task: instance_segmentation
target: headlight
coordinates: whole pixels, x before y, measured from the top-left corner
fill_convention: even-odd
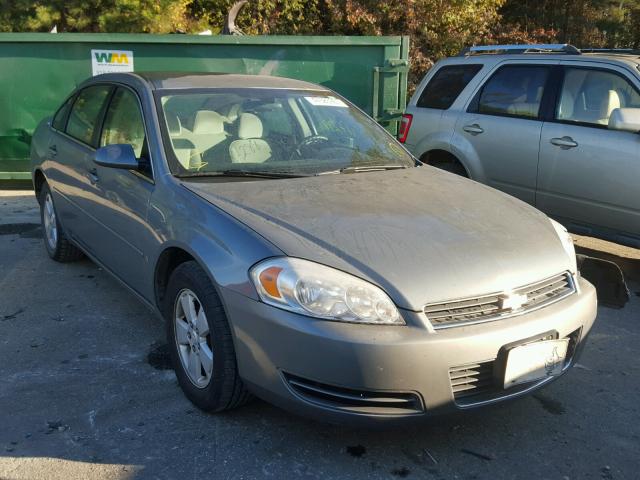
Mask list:
[[[565,227],[556,221],[552,219],[550,219],[551,222],[558,235],[565,250],[571,261],[571,271],[574,275],[577,274],[577,262],[574,244],[573,239]]]
[[[342,321],[372,324],[401,325],[405,324],[396,307],[386,293],[376,286],[354,276],[332,268],[309,261],[295,258],[280,257],[263,261],[251,268],[250,275],[262,301],[270,305],[317,318]]]

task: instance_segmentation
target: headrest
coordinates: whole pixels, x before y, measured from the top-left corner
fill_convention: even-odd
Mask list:
[[[238,138],[243,139],[262,138],[263,132],[263,126],[261,121],[256,115],[249,113],[244,113],[239,116]]]
[[[568,89],[562,92],[558,113],[559,119],[569,119],[573,116],[575,103],[575,99],[573,95]]]
[[[168,113],[166,117],[167,124],[169,133],[172,136],[179,136],[182,132],[182,128],[180,120],[178,116]]]
[[[219,114],[217,112],[205,110],[201,110],[196,113],[193,130],[193,134],[220,134],[224,133],[223,117]]]
[[[614,90],[609,90],[603,101],[601,109],[601,116],[608,120],[610,115],[613,110],[621,107],[621,103],[619,94]]]

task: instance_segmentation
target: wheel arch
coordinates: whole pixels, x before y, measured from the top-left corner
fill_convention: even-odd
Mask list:
[[[421,161],[429,165],[434,165],[441,162],[450,162],[459,164],[463,168],[466,173],[467,178],[471,178],[469,170],[465,164],[457,156],[450,152],[446,150],[442,149],[433,149],[424,153],[420,158]]]
[[[36,198],[39,202],[40,193],[44,184],[47,180],[43,172],[40,168],[36,168],[33,173],[32,178]]]
[[[153,282],[154,294],[154,300],[157,308],[162,312],[168,283],[172,273],[180,265],[189,261],[194,261],[200,265],[204,270],[208,272],[194,254],[181,246],[166,246],[159,255],[155,263]]]

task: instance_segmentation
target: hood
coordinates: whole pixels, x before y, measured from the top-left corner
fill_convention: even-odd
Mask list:
[[[404,170],[330,175],[289,179],[222,182],[183,182],[184,186],[253,229],[289,256],[303,258],[337,268],[368,280],[384,289],[399,307],[419,311],[425,304],[505,291],[539,281],[570,269],[570,262],[554,229],[545,215],[521,201],[473,181],[426,166]]]

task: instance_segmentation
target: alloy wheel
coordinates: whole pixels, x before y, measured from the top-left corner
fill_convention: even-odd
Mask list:
[[[44,205],[43,217],[46,239],[51,249],[56,250],[58,238],[56,215],[50,192],[46,194]]]
[[[174,326],[176,347],[184,370],[192,383],[199,388],[205,388],[210,383],[213,369],[213,355],[211,337],[209,326],[202,304],[194,292],[188,289],[182,289],[177,297],[174,308]]]

